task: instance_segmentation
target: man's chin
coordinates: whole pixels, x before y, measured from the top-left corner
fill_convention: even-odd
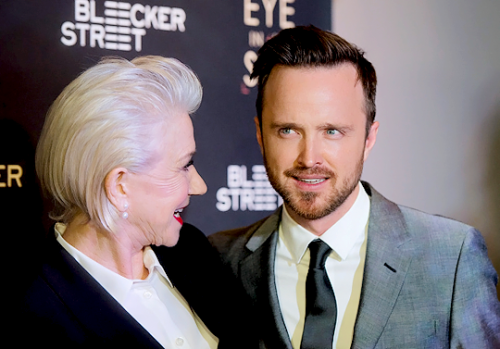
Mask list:
[[[338,190],[329,193],[305,192],[296,193],[292,196],[288,195],[288,199],[284,197],[284,200],[289,208],[299,217],[309,220],[317,220],[326,217],[334,212],[342,206],[354,191],[358,183],[357,183],[350,186],[345,186],[342,190]]]
[[[318,203],[307,200],[306,201],[296,202],[289,202],[286,206],[298,216],[304,219],[311,220],[315,220],[320,219],[328,215],[334,211],[325,203]]]

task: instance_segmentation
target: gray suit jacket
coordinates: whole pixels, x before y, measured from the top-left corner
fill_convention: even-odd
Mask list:
[[[373,189],[369,184],[363,183],[371,199],[367,249],[361,296],[354,333],[352,348],[362,349],[375,348],[500,348],[500,306],[495,289],[497,275],[488,258],[483,238],[477,230],[462,223],[442,217],[431,215],[390,202]],[[217,248],[225,263],[230,267],[252,299],[260,322],[260,348],[292,348],[280,309],[275,282],[274,264],[281,211],[281,207],[272,215],[248,227],[218,233],[210,236],[211,243]]]

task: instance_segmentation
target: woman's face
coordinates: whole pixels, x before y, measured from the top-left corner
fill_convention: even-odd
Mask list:
[[[169,123],[158,127],[154,132],[157,138],[156,154],[150,168],[139,174],[128,174],[129,178],[128,184],[129,194],[128,222],[133,229],[130,237],[145,246],[150,244],[172,246],[177,243],[182,222],[179,214],[189,203],[189,196],[194,195],[203,195],[207,189],[206,185],[191,162],[195,151],[195,145],[192,122],[188,114],[184,112],[175,115]]]

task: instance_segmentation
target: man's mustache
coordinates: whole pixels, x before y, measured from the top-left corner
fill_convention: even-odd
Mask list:
[[[295,167],[284,171],[285,176],[290,177],[300,177],[309,175],[316,175],[321,177],[330,178],[335,178],[336,176],[335,172],[329,169],[322,167],[316,167],[309,168],[303,167]]]

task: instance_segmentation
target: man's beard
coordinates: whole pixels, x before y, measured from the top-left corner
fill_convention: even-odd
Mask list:
[[[284,171],[285,176],[294,181],[293,177],[300,177],[300,175],[317,175],[327,178],[331,183],[331,190],[327,192],[325,201],[321,206],[315,207],[315,201],[320,200],[321,192],[294,191],[288,188],[279,181],[279,174],[273,172],[267,161],[265,154],[264,157],[264,162],[270,183],[283,199],[289,209],[294,211],[298,216],[308,220],[316,220],[327,216],[341,206],[356,188],[360,180],[363,168],[363,156],[359,160],[354,171],[347,176],[342,183],[338,183],[337,174],[331,170],[319,167],[308,168],[302,167],[297,167],[290,169]]]

